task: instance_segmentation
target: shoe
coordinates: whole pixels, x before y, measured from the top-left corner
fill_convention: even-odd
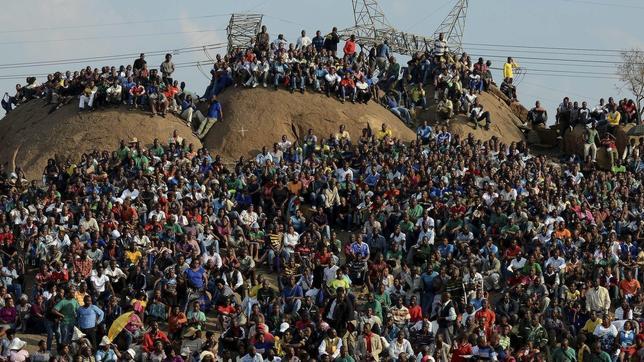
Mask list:
[[[266,88],[267,88],[267,84],[265,83],[263,83],[263,87]]]
[[[306,90],[302,89],[300,90],[301,94],[304,94],[306,92],[304,91]]]
[[[292,94],[294,93],[294,89],[292,87],[290,90],[291,95]]]
[[[258,84],[257,83],[253,83],[252,86],[252,88],[256,88]]]

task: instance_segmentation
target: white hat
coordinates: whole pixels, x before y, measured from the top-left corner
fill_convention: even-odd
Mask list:
[[[111,344],[111,341],[109,337],[107,336],[103,336],[99,345],[100,346],[106,346]]]
[[[284,322],[280,324],[279,332],[283,333],[290,328],[290,325],[288,323]]]
[[[130,359],[135,359],[136,355],[136,351],[135,351],[131,348],[130,348],[125,352],[132,358]]]
[[[13,339],[9,346],[9,350],[20,350],[26,346],[27,342],[23,341],[16,337],[16,338]]]
[[[72,338],[72,341],[76,341],[82,338],[86,337],[86,334],[81,331],[78,327],[74,327]]]
[[[204,351],[200,353],[199,357],[199,361],[201,361],[207,356],[209,356],[214,359],[215,357],[213,353],[209,351]]]

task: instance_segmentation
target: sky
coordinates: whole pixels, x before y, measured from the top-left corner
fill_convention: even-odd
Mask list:
[[[189,2],[149,0],[130,1],[66,0],[23,0],[6,2],[0,15],[0,77],[0,91],[13,94],[15,83],[23,83],[27,75],[79,69],[87,65],[95,67],[133,63],[126,55],[148,52],[226,43],[226,25],[231,13],[248,12],[265,14],[263,22],[273,37],[282,32],[288,40],[294,42],[303,28],[311,35],[319,29],[326,34],[334,25],[340,29],[354,25],[351,0],[302,1],[268,0],[194,0]],[[524,75],[516,78],[519,99],[528,109],[537,100],[553,111],[564,96],[595,105],[601,96],[631,97],[617,79],[616,63],[620,58],[616,50],[637,48],[644,49],[644,32],[641,27],[644,3],[640,0],[470,0],[464,38],[465,50],[475,59],[482,56],[493,61],[493,67],[501,67],[507,55],[515,58],[524,70]],[[430,37],[457,0],[381,0],[380,4],[390,24],[400,30]],[[200,92],[208,85],[208,78],[195,66],[177,68],[174,78],[186,81],[189,89]],[[226,50],[222,48],[204,51],[176,52],[173,58],[175,64],[206,60]],[[86,59],[69,65],[66,60],[123,54],[123,59],[94,62]],[[161,55],[147,57],[149,65],[161,64]],[[64,60],[57,64],[33,66],[25,63]],[[500,85],[502,71],[494,70],[493,75]],[[209,66],[207,61],[202,69],[207,73]],[[571,48],[588,50],[567,50]]]

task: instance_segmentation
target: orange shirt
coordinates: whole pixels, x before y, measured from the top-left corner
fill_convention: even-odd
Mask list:
[[[564,240],[571,237],[571,232],[566,228],[565,228],[561,230],[556,230],[553,234],[554,238],[557,239]]]
[[[635,295],[635,294],[640,287],[640,283],[635,279],[631,279],[630,283],[628,280],[624,279],[620,282],[619,286],[620,288],[623,292],[625,294]]]
[[[182,312],[177,313],[179,314],[171,314],[168,318],[168,329],[170,333],[175,333],[181,330],[181,329],[186,322],[187,324],[187,319],[186,315]]]
[[[486,328],[490,328],[494,325],[495,321],[495,314],[492,310],[488,309],[482,309],[475,313],[475,319],[478,320],[482,318],[485,318],[485,326]]]

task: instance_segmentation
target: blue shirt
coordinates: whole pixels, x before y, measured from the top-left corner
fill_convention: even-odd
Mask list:
[[[358,256],[365,257],[369,255],[369,246],[365,243],[361,243],[359,244],[355,242],[351,244],[351,250],[354,254]]]
[[[213,118],[220,119],[221,117],[221,104],[218,102],[214,102],[209,106],[207,117],[209,118]]]
[[[104,313],[101,309],[96,306],[92,304],[88,307],[80,307],[77,312],[77,319],[79,328],[84,329],[94,328],[102,322],[104,317]]]
[[[432,131],[432,127],[428,125],[426,126],[422,126],[418,127],[417,134],[420,138],[427,139],[429,139],[431,135]]]
[[[185,273],[187,277],[190,281],[190,284],[199,289],[203,287],[204,282],[203,277],[205,271],[202,266],[196,271],[194,271],[190,268],[186,269]]]
[[[443,258],[445,258],[450,254],[454,253],[455,249],[455,248],[453,244],[449,244],[445,245],[446,244],[442,244],[438,246],[438,250]]]
[[[377,173],[373,174],[369,174],[365,179],[365,183],[371,187],[375,186],[378,181],[380,177],[381,176]]]
[[[312,45],[317,49],[315,50],[320,51],[323,47],[324,41],[324,37],[320,36],[315,36],[312,40]]]
[[[111,348],[106,351],[102,349],[99,346],[99,348],[95,355],[95,358],[97,362],[116,362],[117,360],[115,352],[111,349]]]
[[[384,43],[377,47],[377,57],[384,57],[389,58],[390,53],[390,49],[388,45]]]

